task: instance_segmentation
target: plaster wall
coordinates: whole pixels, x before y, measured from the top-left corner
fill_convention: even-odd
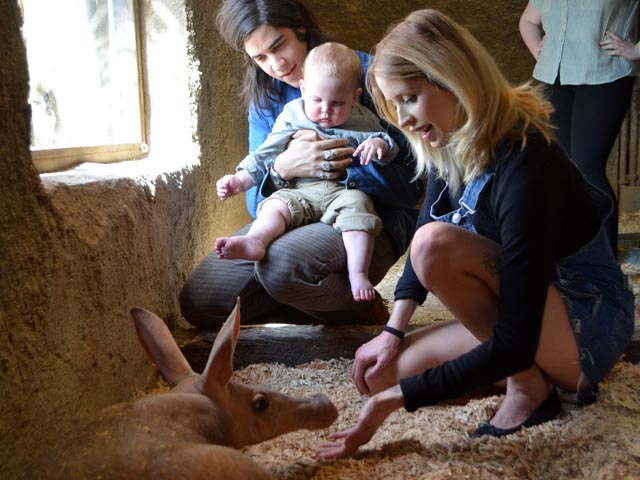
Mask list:
[[[107,405],[129,399],[134,389],[147,387],[152,370],[137,341],[128,313],[135,304],[157,312],[172,326],[185,326],[177,302],[180,288],[193,267],[211,249],[214,237],[233,231],[249,220],[241,197],[222,203],[215,197],[214,180],[231,169],[246,152],[247,123],[236,94],[243,74],[241,56],[220,43],[213,21],[218,0],[142,0],[145,80],[147,88],[151,155],[149,159],[115,165],[82,165],[70,172],[38,175],[31,162],[26,53],[20,35],[21,20],[16,0],[0,2],[0,172],[0,460],[1,478],[14,478],[32,458]],[[428,6],[441,9],[468,26],[496,57],[510,79],[517,82],[527,79],[533,64],[517,33],[518,18],[527,1],[493,0],[489,1],[433,0]],[[426,4],[417,0],[369,1],[312,0],[310,4],[337,40],[367,52],[391,22]]]

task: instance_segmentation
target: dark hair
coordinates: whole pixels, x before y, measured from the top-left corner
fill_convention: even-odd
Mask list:
[[[244,42],[256,29],[263,25],[267,25],[276,28],[288,28],[294,31],[300,41],[306,41],[308,50],[328,40],[321,30],[315,17],[302,0],[225,0],[218,12],[216,18],[217,29],[224,40],[233,48],[243,53],[246,71],[242,89],[242,97],[247,107],[254,103],[259,110],[270,108],[272,102],[282,101],[282,94],[278,87],[277,81],[260,69],[256,62],[247,55],[244,49]]]

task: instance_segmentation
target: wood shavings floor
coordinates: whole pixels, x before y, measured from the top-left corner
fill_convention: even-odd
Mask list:
[[[601,386],[599,400],[593,405],[581,408],[563,403],[563,413],[554,421],[499,439],[495,438],[469,439],[466,433],[491,416],[500,400],[499,395],[425,408],[413,413],[400,410],[391,415],[369,443],[352,458],[328,461],[315,458],[315,448],[328,440],[327,433],[352,427],[365,400],[358,394],[350,379],[351,360],[341,359],[328,361],[317,361],[294,368],[275,364],[255,364],[235,373],[236,380],[248,383],[263,383],[293,396],[303,396],[321,390],[334,401],[341,415],[331,429],[318,432],[297,431],[245,449],[246,454],[270,470],[275,478],[291,480],[422,479],[640,479],[640,365],[620,362]]]
[[[275,363],[256,363],[235,372],[234,379],[244,383],[263,384],[293,396],[305,396],[314,392],[323,392],[331,398],[340,413],[339,420],[328,430],[295,432],[242,450],[270,471],[276,480],[371,480],[510,479],[640,479],[640,365],[620,361],[600,387],[599,399],[595,404],[582,408],[563,403],[563,412],[556,420],[500,439],[489,437],[469,439],[467,433],[492,416],[502,396],[470,397],[409,413],[401,409],[390,416],[370,442],[351,458],[331,461],[320,460],[315,455],[316,446],[328,441],[328,432],[344,430],[354,425],[366,398],[359,395],[350,378],[352,359],[336,359],[328,361],[317,360],[294,368]],[[429,296],[425,304],[416,310],[411,325],[423,326],[453,317],[434,296]],[[376,288],[393,308],[393,291],[404,267],[403,256]],[[622,267],[636,296],[636,312],[640,312],[640,262],[623,262]],[[620,233],[640,233],[640,213],[621,215]],[[640,315],[636,314],[636,338],[640,337]]]

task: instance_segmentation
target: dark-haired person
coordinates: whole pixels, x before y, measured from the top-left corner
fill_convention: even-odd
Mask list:
[[[388,315],[379,295],[372,301],[356,301],[351,293],[346,254],[340,233],[327,224],[313,223],[286,232],[271,244],[267,255],[259,261],[219,259],[215,251],[211,252],[192,273],[181,293],[181,309],[187,321],[201,328],[217,328],[232,309],[237,295],[242,298],[243,323],[259,322],[261,314],[271,311],[288,311],[318,323],[384,323]],[[309,8],[301,0],[225,0],[217,14],[217,27],[223,39],[245,57],[246,72],[242,90],[248,111],[249,129],[249,151],[253,151],[265,140],[286,103],[301,96],[299,85],[304,61],[310,49],[328,40]],[[400,256],[406,251],[414,231],[417,214],[416,206],[423,192],[422,182],[412,182],[416,161],[398,130],[390,132],[402,149],[392,164],[383,167],[372,162],[364,168],[346,170],[353,160],[353,150],[344,139],[321,139],[315,132],[303,131],[295,135],[287,150],[275,159],[262,183],[248,190],[246,197],[248,211],[255,219],[257,205],[274,191],[285,186],[293,178],[339,179],[347,188],[357,189],[369,195],[382,222],[383,232],[376,237],[369,272],[370,282],[376,285]],[[371,57],[357,51],[362,65],[363,81]],[[328,157],[333,168],[325,172]],[[235,233],[246,234],[247,226]]]

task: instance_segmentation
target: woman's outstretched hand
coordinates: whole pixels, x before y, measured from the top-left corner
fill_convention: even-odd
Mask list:
[[[313,178],[334,179],[340,177],[353,160],[354,148],[346,146],[349,142],[345,139],[323,139],[313,130],[300,130],[294,134],[285,151],[276,158],[274,165],[277,172],[285,181],[294,178]]]
[[[362,445],[368,442],[389,415],[394,411],[402,407],[404,401],[399,386],[395,386],[368,399],[361,411],[356,425],[347,430],[330,434],[331,443],[322,444],[317,448],[316,452],[318,456],[325,459],[340,458],[348,456],[352,454]]]

